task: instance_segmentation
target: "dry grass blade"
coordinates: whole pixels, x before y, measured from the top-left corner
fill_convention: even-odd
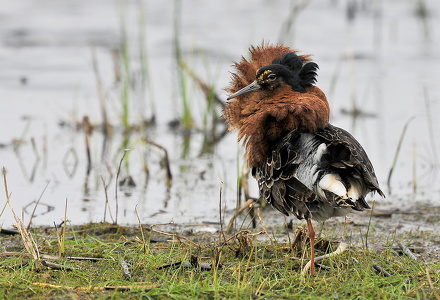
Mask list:
[[[138,220],[139,227],[141,234],[142,237],[143,251],[146,254],[148,254],[149,250],[149,248],[147,244],[144,232],[139,215],[137,209],[137,204],[135,208],[135,213]]]
[[[411,296],[413,297],[417,292],[418,291],[423,288],[426,284],[426,282],[423,282],[420,284],[415,288],[409,291],[406,295]]]
[[[393,163],[390,169],[387,181],[387,185],[390,192],[391,194],[391,178],[395,167],[397,163],[397,161],[400,151],[403,141],[407,128],[410,122],[416,118],[413,116],[406,122],[403,128],[398,144],[393,161]]]
[[[8,204],[7,201],[6,201],[0,213],[0,218],[2,216]]]
[[[220,231],[220,237],[223,237],[223,240],[226,240],[225,234],[223,228],[223,220],[224,222],[222,215],[222,197],[223,183],[222,181],[220,185],[219,200],[219,213]]]
[[[118,202],[118,189],[119,177],[122,165],[122,163],[125,157],[127,152],[131,150],[132,149],[125,149],[122,157],[119,163],[118,169],[116,177],[115,190],[115,199],[116,203],[115,219],[114,224],[117,224],[118,218],[118,211],[119,207]]]
[[[7,184],[6,174],[6,170],[7,169],[3,168],[4,188],[5,188],[6,198],[7,203],[9,206],[16,222],[16,226],[21,236],[24,245],[31,257],[34,261],[39,262],[40,260],[40,256],[37,245],[36,244],[32,236],[29,231],[28,231],[20,218],[16,215],[14,210],[10,202],[10,197]]]
[[[236,211],[230,220],[227,227],[226,232],[228,232],[229,233],[232,229],[235,219],[247,208],[250,208],[255,205],[255,199],[251,198],[252,199],[248,199],[244,205],[237,210]]]
[[[51,269],[58,270],[73,271],[74,269],[74,268],[67,266],[62,265],[52,262],[42,260],[41,263],[44,266]]]
[[[50,182],[51,181],[48,181],[42,192],[39,197],[36,203],[35,204],[34,208],[31,214],[31,215],[27,228],[27,230],[29,230],[32,223],[32,221],[34,216],[39,203],[40,203],[41,199],[47,188]]]
[[[412,252],[409,248],[401,243],[398,243],[399,248],[403,251],[401,252],[406,255],[411,258],[411,259],[416,260],[417,258]]]
[[[257,211],[257,215],[260,222],[261,227],[262,227],[264,232],[271,242],[273,243],[274,239],[270,236],[264,223],[261,217],[260,213],[260,209],[258,207]]]
[[[226,240],[222,243],[220,244],[221,246],[226,245],[232,240],[235,239],[239,240],[240,238],[237,237],[241,236],[245,236],[248,238],[252,238],[254,237],[266,233],[263,231],[261,231],[254,233],[248,230],[240,230],[240,231],[231,236]]]
[[[66,256],[62,259],[70,260],[83,261],[88,261],[95,262],[103,260],[105,260],[105,258],[85,257],[70,256]],[[0,257],[9,257],[14,256],[24,258],[29,258],[30,254],[29,253],[15,252],[0,252]],[[60,260],[59,256],[50,255],[46,254],[40,254],[40,258],[46,260]]]
[[[104,215],[103,220],[104,224],[106,221],[106,217],[107,209],[109,210],[109,214],[114,224],[114,220],[112,216],[110,207],[109,206],[108,196],[107,187],[108,187],[102,175],[101,176],[101,180],[103,184],[104,188],[105,196],[105,202]]]
[[[150,290],[154,288],[160,287],[160,285],[153,285],[155,284],[146,285],[142,282],[128,286],[115,286],[93,287],[82,287],[78,286],[74,287],[70,286],[65,286],[57,285],[46,283],[39,282],[35,282],[31,285],[42,287],[50,288],[54,288],[70,290],[81,290],[89,292],[90,291],[103,291],[108,290],[129,291],[134,289],[138,290],[142,290],[146,291]]]
[[[158,144],[148,139],[144,139],[145,142],[160,149],[164,152],[164,158],[163,158],[165,166],[166,172],[166,185],[168,188],[168,190],[171,186],[172,179],[172,175],[170,165],[168,153],[167,149],[161,145]]]
[[[83,119],[82,125],[84,130],[85,136],[85,140],[87,159],[87,176],[90,172],[92,167],[91,155],[90,146],[90,136],[92,131],[92,127],[89,120],[88,116],[84,116]]]
[[[107,219],[106,217],[107,217],[108,200],[107,185],[105,183],[104,176],[103,178],[101,174],[101,180],[102,184],[104,187],[105,200],[104,211],[104,218],[103,222],[105,223]],[[114,220],[113,221],[114,223]]]
[[[66,232],[67,214],[67,210],[68,206],[67,199],[66,197],[64,215],[64,219],[61,227],[61,231],[59,233],[56,225],[55,225],[57,240],[59,248],[59,253],[61,258],[63,258],[65,254],[65,236]]]
[[[171,222],[170,223],[166,223],[154,224],[150,226],[150,231],[160,234],[170,236],[179,240],[179,241],[188,245],[192,245],[197,247],[200,248],[201,246],[187,238],[177,234],[161,231],[154,229],[155,226],[166,225],[172,225],[175,223]]]
[[[432,289],[433,292],[436,299],[439,300],[440,300],[440,296],[433,284],[431,279],[430,276],[429,270],[430,269],[426,268],[426,273],[427,279],[431,289]]]

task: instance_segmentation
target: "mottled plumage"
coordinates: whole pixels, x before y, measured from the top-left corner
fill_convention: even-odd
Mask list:
[[[364,196],[371,192],[376,192],[384,196],[379,187],[373,167],[365,151],[352,135],[342,129],[329,124],[330,109],[324,93],[315,85],[318,67],[316,63],[310,61],[310,55],[297,55],[295,51],[283,46],[272,46],[264,44],[260,47],[252,47],[250,60],[243,59],[235,65],[237,73],[232,74],[231,84],[227,91],[232,93],[223,113],[231,129],[238,129],[238,139],[243,141],[246,148],[245,157],[254,177],[258,180],[261,197],[285,215],[293,214],[298,218],[307,220],[312,246],[312,261],[314,261],[314,232],[310,219],[325,220],[331,217],[345,215],[352,210],[363,210],[369,208]]]
[[[276,143],[265,163],[252,169],[252,173],[258,182],[261,196],[269,203],[285,215],[292,213],[300,219],[314,219],[320,221],[336,216],[346,215],[351,209],[358,210],[368,209],[369,205],[365,202],[365,195],[372,191],[376,191],[383,196],[378,184],[372,165],[362,147],[349,133],[342,129],[329,124],[325,129],[319,129],[317,133],[302,133],[296,130],[290,132],[280,141]],[[326,175],[335,176],[342,185],[338,185],[324,189],[322,180]]]

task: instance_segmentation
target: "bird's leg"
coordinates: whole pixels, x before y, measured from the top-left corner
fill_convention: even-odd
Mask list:
[[[311,257],[310,261],[311,265],[310,270],[310,274],[313,275],[315,271],[315,232],[313,228],[312,223],[310,219],[307,219],[308,233],[309,233],[311,252]]]

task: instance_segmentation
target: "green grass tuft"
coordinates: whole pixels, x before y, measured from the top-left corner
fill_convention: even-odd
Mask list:
[[[427,263],[404,256],[399,256],[390,248],[369,251],[354,249],[322,262],[328,269],[317,268],[316,276],[300,276],[300,270],[304,263],[301,259],[293,259],[289,244],[260,241],[253,235],[247,252],[236,252],[241,247],[237,239],[230,239],[227,245],[221,245],[216,239],[218,235],[197,233],[179,240],[179,235],[160,235],[151,228],[129,228],[106,223],[92,224],[74,227],[66,232],[65,249],[65,258],[56,261],[59,265],[68,267],[72,270],[41,268],[37,269],[30,267],[29,260],[18,255],[0,255],[0,298],[20,299],[63,298],[77,298],[98,299],[112,297],[118,299],[161,298],[192,299],[330,299],[386,299],[435,298],[434,289],[440,285],[439,273],[440,263]],[[56,255],[59,249],[55,230],[35,229],[34,234],[41,253]],[[19,249],[20,238],[16,236],[0,236],[3,245],[14,245],[19,253],[25,253],[24,249]],[[190,264],[194,259],[200,264],[211,264],[217,256],[220,267],[205,271]],[[72,256],[99,258],[95,261],[68,259]],[[373,269],[376,264],[388,273],[389,278]],[[129,276],[123,271],[122,260],[128,266]],[[149,245],[149,251],[145,251],[145,239]]]

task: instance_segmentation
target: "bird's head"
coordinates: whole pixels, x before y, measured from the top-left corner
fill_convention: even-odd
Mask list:
[[[251,92],[260,91],[273,91],[285,85],[290,85],[291,89],[298,92],[305,93],[306,91],[305,87],[312,85],[316,82],[317,71],[318,67],[317,63],[309,62],[303,65],[301,58],[293,52],[288,52],[281,57],[273,60],[271,64],[258,69],[256,73],[255,80],[251,83],[228,97],[228,100]]]
[[[297,55],[293,49],[280,45],[269,45],[264,43],[260,47],[250,47],[250,59],[244,59],[234,64],[236,72],[232,73],[231,84],[226,90],[230,95],[223,111],[223,116],[227,121],[230,129],[238,129],[238,139],[243,141],[246,146],[246,158],[249,166],[253,167],[263,164],[273,145],[288,132],[294,130],[313,133],[328,125],[330,112],[327,100],[323,92],[315,85],[318,65],[310,61],[310,55]]]

